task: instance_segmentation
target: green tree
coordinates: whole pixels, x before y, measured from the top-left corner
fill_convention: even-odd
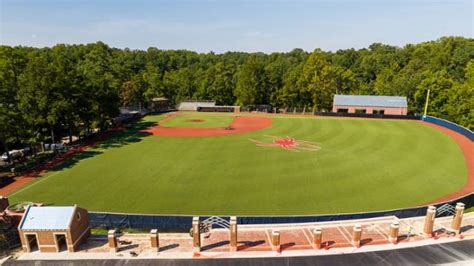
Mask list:
[[[29,55],[30,59],[24,71],[19,78],[19,82],[20,86],[18,91],[19,107],[22,111],[23,116],[29,125],[29,130],[31,137],[31,142],[36,143],[40,141],[46,141],[49,133],[50,141],[55,142],[54,127],[58,121],[58,115],[55,102],[57,99],[58,93],[54,89],[53,85],[55,80],[54,72],[50,66],[50,52],[47,48],[46,50],[39,50]]]
[[[446,108],[448,116],[451,120],[464,126],[474,131],[474,59],[470,59],[472,60],[467,64],[465,71],[465,79],[464,83],[456,83],[453,88],[449,97],[448,103]]]
[[[261,104],[268,103],[268,95],[266,79],[264,67],[263,63],[258,55],[252,55],[246,60],[244,64],[240,66],[236,74],[237,78],[236,88],[234,93],[237,99],[237,105]]]
[[[210,66],[206,72],[204,77],[199,87],[197,94],[198,98],[203,99],[210,99],[215,100],[217,104],[224,105],[231,105],[235,102],[235,98],[233,94],[233,90],[235,86],[235,82],[234,77],[235,73],[235,69],[233,65],[228,64],[221,62],[219,62],[214,65]]]
[[[301,85],[301,89],[311,97],[311,103],[303,103],[314,106],[318,110],[327,110],[331,109],[333,96],[337,91],[337,86],[335,76],[336,69],[328,62],[325,54],[320,50],[315,50],[309,57],[304,66],[302,74],[299,81]]]
[[[18,80],[21,73],[26,66],[27,62],[26,53],[28,52],[24,49],[7,47],[8,46],[0,46],[0,143],[7,154],[8,159],[11,163],[11,159],[9,155],[9,145],[19,140],[25,139],[22,128],[26,127],[26,121],[23,119],[21,110],[18,107],[18,100],[16,96],[18,89]]]
[[[454,84],[452,80],[448,76],[447,78],[446,72],[436,72],[438,73],[427,72],[425,78],[418,86],[417,91],[415,94],[415,99],[416,107],[415,111],[422,113],[425,102],[427,91],[430,90],[430,97],[427,114],[440,117],[446,117],[447,113],[446,110],[449,98],[450,92]]]
[[[106,45],[100,42],[90,45],[90,50],[85,56],[84,60],[80,63],[79,67],[80,71],[84,78],[84,84],[87,91],[83,97],[92,97],[92,107],[91,111],[95,113],[94,119],[100,129],[105,129],[108,120],[118,115],[119,98],[118,95],[118,83],[113,74],[111,67],[111,49]],[[86,127],[89,127],[91,121],[85,121]]]
[[[300,83],[301,77],[303,70],[304,63],[302,63],[289,70],[285,75],[283,79],[283,86],[281,90],[279,90],[277,98],[277,102],[280,107],[294,107],[302,105],[306,103],[310,102],[310,98],[307,93],[304,93]]]
[[[155,97],[161,97],[165,96],[166,97],[171,98],[171,92],[169,91],[163,86],[162,75],[159,69],[151,63],[147,63],[147,64],[143,73],[143,79],[146,84],[146,88],[143,94],[145,101],[149,101]]]

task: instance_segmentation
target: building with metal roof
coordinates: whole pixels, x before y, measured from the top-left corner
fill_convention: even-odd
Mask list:
[[[23,248],[26,252],[30,252],[38,250],[42,252],[56,252],[65,251],[74,252],[77,248],[90,234],[88,212],[84,209],[74,206],[57,207],[55,206],[28,206],[20,223],[18,229]]]
[[[23,220],[20,225],[20,229],[25,230],[65,230],[69,228],[69,224],[73,214],[76,208],[72,206],[70,207],[31,207],[27,209],[27,218]]]
[[[407,98],[399,96],[378,96],[356,95],[335,95],[333,102],[333,112],[344,113],[357,113],[374,114],[397,115],[407,115]]]

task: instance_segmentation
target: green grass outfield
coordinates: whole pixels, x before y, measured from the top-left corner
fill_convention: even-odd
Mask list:
[[[125,131],[117,134],[97,147],[84,152],[49,172],[43,177],[10,195],[11,202],[30,201],[59,205],[77,204],[93,211],[103,211],[160,214],[241,215],[296,215],[356,212],[407,207],[423,204],[461,188],[467,180],[467,169],[460,147],[449,137],[441,132],[415,121],[309,117],[271,116],[273,125],[263,130],[243,134],[213,137],[170,137],[148,136],[136,132],[161,120],[165,116],[149,116]],[[296,152],[274,147],[258,147],[250,138],[267,142],[271,140],[264,135],[286,136],[319,143],[321,150]],[[228,118],[229,114],[200,114],[182,114],[194,118],[198,117],[221,126],[222,119],[213,119],[217,116]]]

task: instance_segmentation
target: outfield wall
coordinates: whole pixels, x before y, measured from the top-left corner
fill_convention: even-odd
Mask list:
[[[89,212],[90,223],[92,227],[123,228],[134,228],[149,229],[156,228],[162,231],[188,231],[191,227],[193,216],[183,215],[156,215],[134,214],[111,213],[97,212]],[[322,222],[372,218],[387,216],[396,216],[399,218],[407,218],[420,216],[424,216],[426,213],[427,206],[392,210],[360,213],[344,214],[322,215],[294,216],[237,216],[238,224],[272,224]],[[445,204],[449,204],[455,206],[457,202],[462,202],[469,208],[474,206],[474,193],[458,199],[433,205],[439,207]],[[210,216],[200,216],[201,221]],[[224,216],[225,220],[230,218],[228,216]]]
[[[314,115],[322,116],[341,117],[349,117],[368,118],[395,119],[421,120],[425,122],[431,123],[447,128],[465,136],[474,142],[474,132],[462,126],[447,120],[431,116],[422,116],[400,115],[374,114],[356,113],[347,113],[325,112],[315,112]]]
[[[447,128],[465,136],[471,140],[472,141],[474,141],[474,132],[464,127],[449,121],[440,118],[429,116],[423,116],[422,119],[425,122],[431,123]]]

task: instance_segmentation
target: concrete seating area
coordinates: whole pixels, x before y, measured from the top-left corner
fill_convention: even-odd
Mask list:
[[[197,111],[198,109],[198,107],[213,107],[217,104],[216,103],[212,101],[208,102],[202,101],[182,101],[184,102],[180,102],[177,109],[180,111]]]

